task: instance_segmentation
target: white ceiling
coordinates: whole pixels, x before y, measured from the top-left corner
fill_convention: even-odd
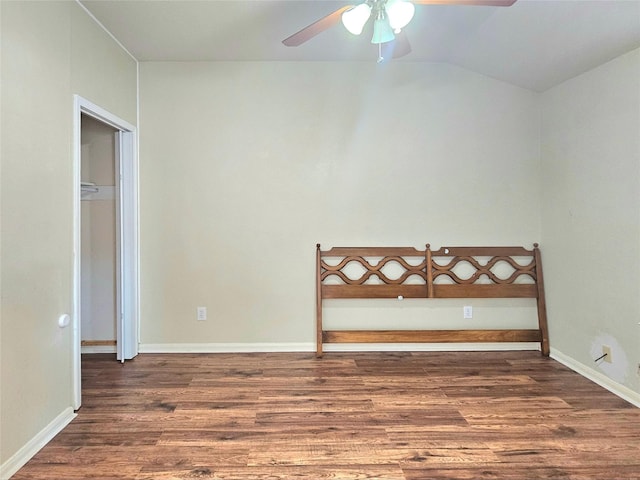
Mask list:
[[[542,91],[640,46],[640,0],[518,0],[512,7],[417,5],[415,17],[405,30],[413,48],[411,54],[392,61],[445,62],[536,91]],[[111,32],[138,61],[377,61],[377,49],[364,34],[359,37],[352,36],[339,24],[297,47],[285,47],[281,41],[311,23],[352,1],[310,0],[79,0]]]

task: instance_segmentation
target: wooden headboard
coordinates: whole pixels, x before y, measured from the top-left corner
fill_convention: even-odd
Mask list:
[[[541,258],[537,243],[531,251],[521,247],[443,247],[433,252],[428,243],[424,251],[409,247],[335,247],[325,251],[317,243],[316,258],[316,278],[317,356],[322,356],[324,343],[425,343],[490,342],[539,342],[543,356],[549,356],[549,344]],[[324,330],[322,320],[323,299],[349,299],[382,298],[537,298],[538,329],[465,330]],[[356,264],[362,273],[358,278],[349,277],[348,267]],[[385,266],[392,265],[402,273],[391,277],[384,274]],[[458,273],[461,268],[468,272],[464,276]]]

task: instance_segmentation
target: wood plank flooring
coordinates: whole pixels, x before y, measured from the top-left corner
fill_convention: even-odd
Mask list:
[[[379,479],[394,480],[443,479],[640,479],[640,410],[538,352],[425,352],[417,353],[330,353],[318,360],[311,354],[144,354],[121,366],[112,355],[88,355],[83,357],[83,405],[77,418],[17,473],[12,479],[132,479],[137,480],[218,479],[259,480],[294,479]]]

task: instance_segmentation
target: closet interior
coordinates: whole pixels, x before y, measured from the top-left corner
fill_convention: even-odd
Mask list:
[[[87,115],[82,115],[81,120],[81,305],[81,344],[83,353],[116,353],[116,291],[117,285],[116,232],[116,158],[115,135],[118,130]]]

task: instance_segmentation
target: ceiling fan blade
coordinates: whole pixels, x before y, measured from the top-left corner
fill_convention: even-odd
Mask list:
[[[353,5],[348,5],[335,11],[311,24],[294,34],[282,41],[283,44],[287,46],[298,46],[340,22],[342,13],[354,7]]]
[[[420,5],[464,5],[487,6],[492,6],[507,7],[513,5],[517,0],[411,0],[413,4]]]

